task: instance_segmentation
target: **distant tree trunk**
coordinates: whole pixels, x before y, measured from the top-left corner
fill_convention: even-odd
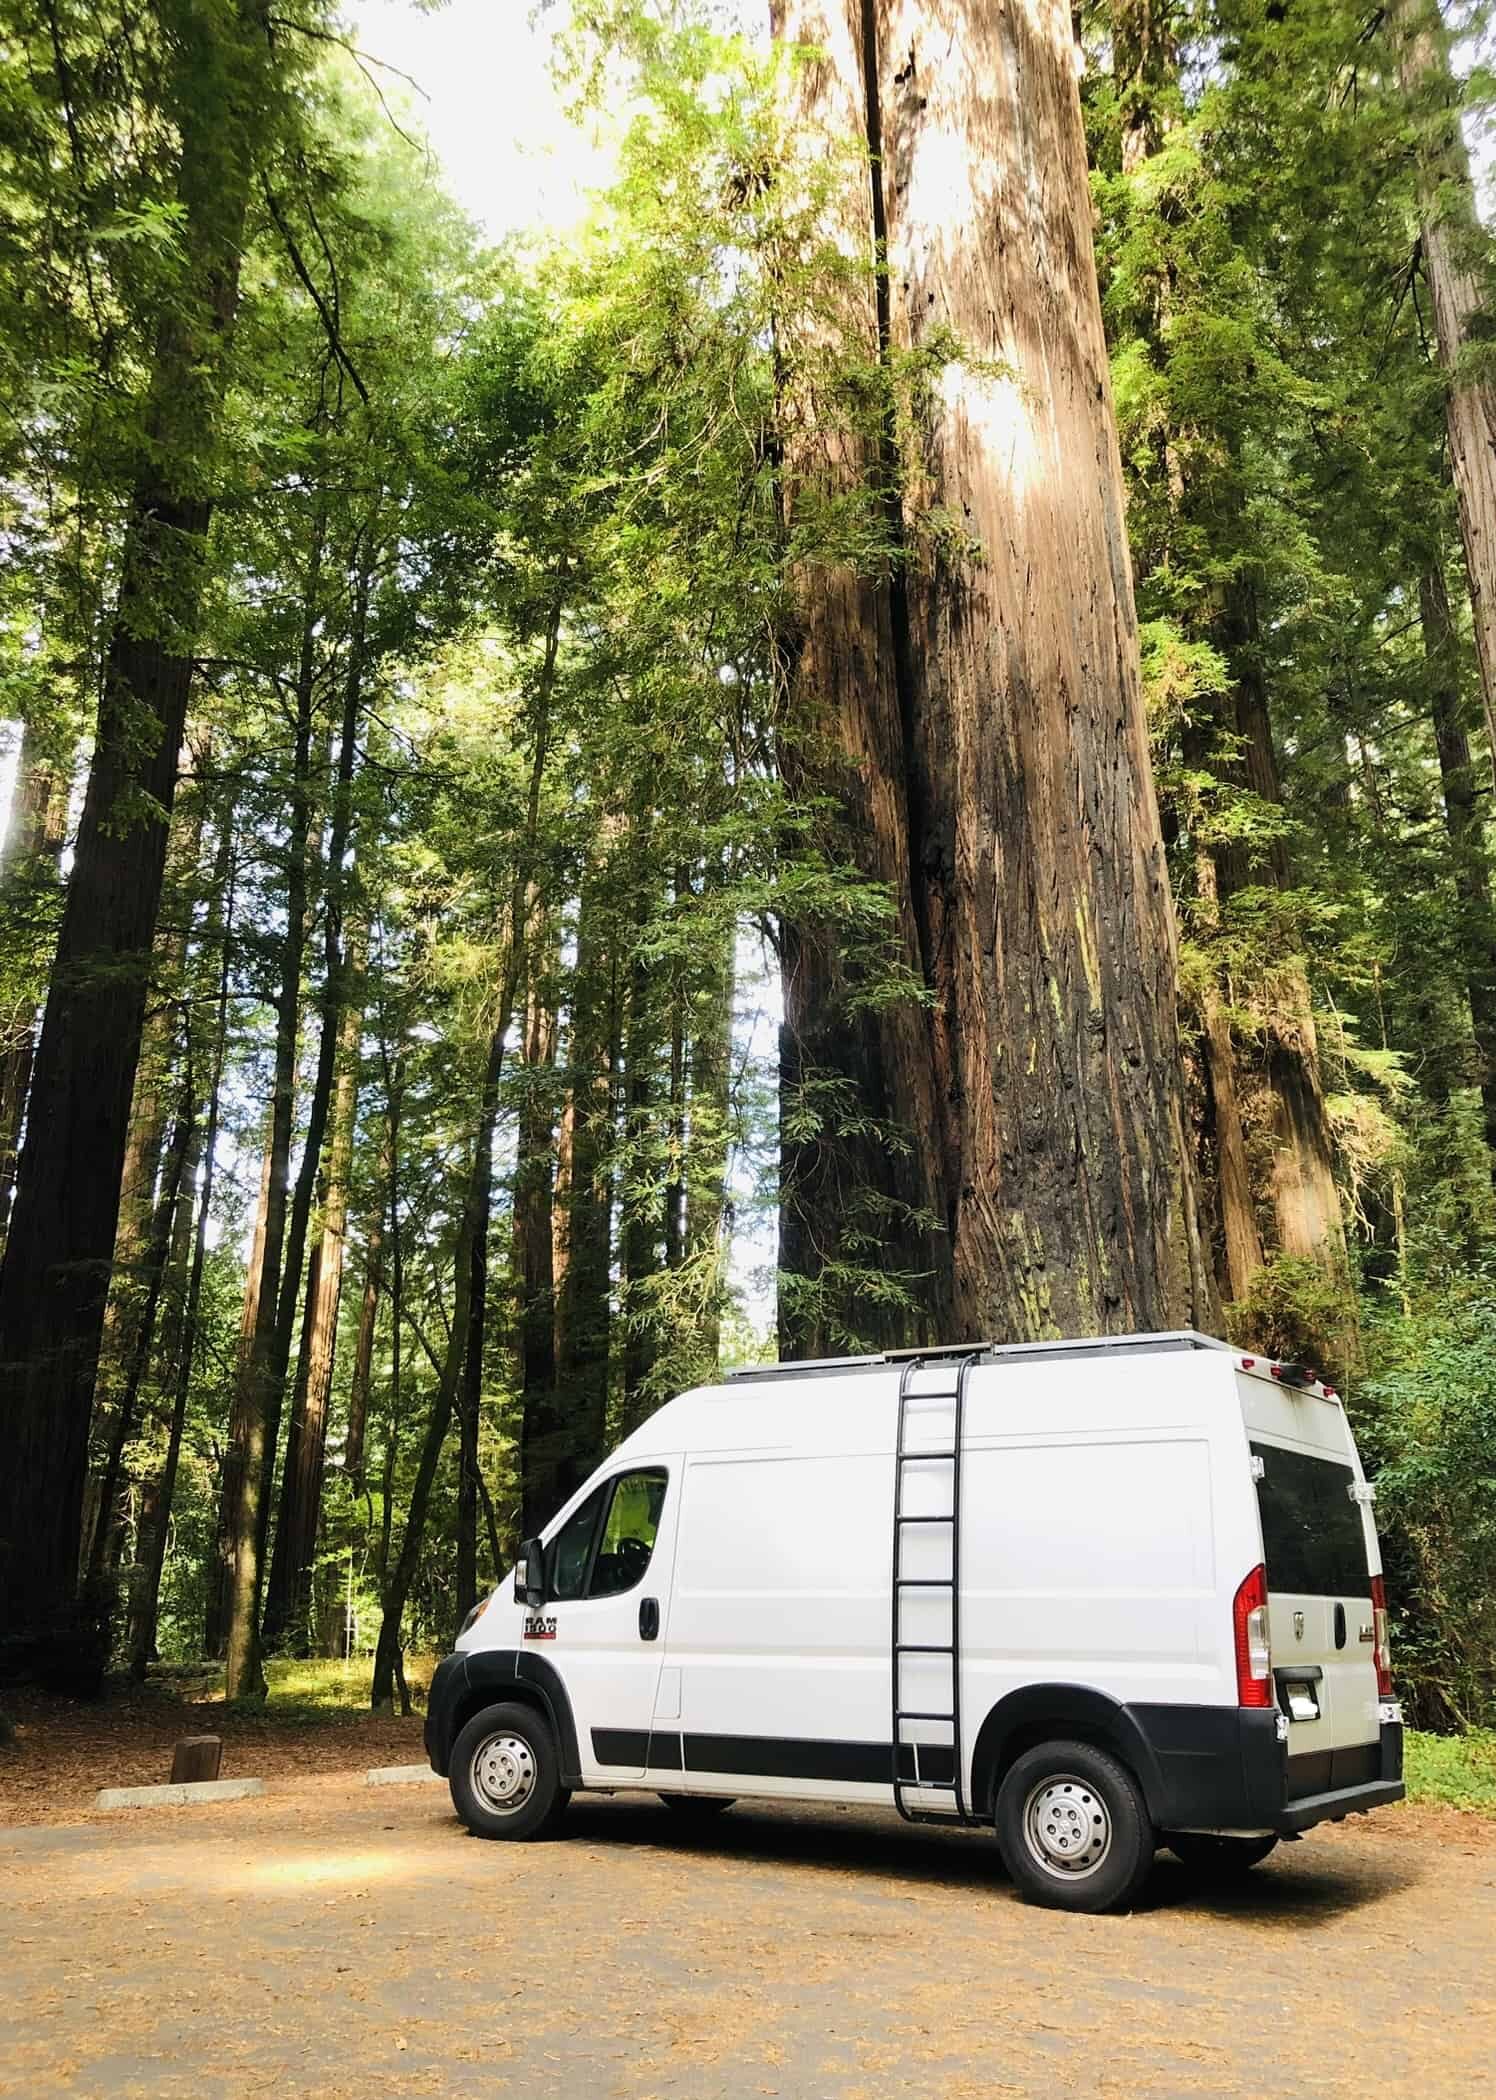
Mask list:
[[[214,1186],[229,1024],[229,1000],[236,887],[231,818],[223,818],[222,845],[227,864],[220,863],[205,935],[205,946],[219,942],[216,1012],[205,1126],[202,1139],[202,1182],[198,1195],[190,1265],[171,1358],[172,1400],[166,1451],[161,1473],[152,1486],[137,1559],[141,1567],[132,1601],[129,1635],[130,1675],[142,1681],[156,1649],[162,1581],[199,1326],[202,1285]]]
[[[584,878],[570,1004],[566,1075],[572,1112],[571,1179],[567,1207],[567,1262],[559,1293],[555,1435],[549,1441],[551,1486],[526,1498],[556,1508],[601,1457],[605,1440],[611,1317],[613,1065],[610,1053],[613,1029],[609,880],[606,870],[595,865]],[[545,1465],[538,1441],[532,1439],[526,1457]]]
[[[627,1169],[620,1191],[620,1274],[624,1320],[621,1431],[628,1435],[650,1412],[648,1381],[658,1353],[658,1333],[647,1287],[661,1269],[660,1222],[656,1171],[656,1090],[659,1013],[658,967],[636,954],[631,967],[625,1049],[625,1153]]]
[[[1423,263],[1431,294],[1439,363],[1446,380],[1446,420],[1480,672],[1490,759],[1496,773],[1496,389],[1486,352],[1492,321],[1484,306],[1481,258],[1490,254],[1489,237],[1480,224],[1461,119],[1461,97],[1450,66],[1448,35],[1437,0],[1395,0],[1388,14],[1400,81],[1414,121],[1419,183]]]
[[[236,1377],[222,1460],[214,1554],[208,1577],[203,1642],[204,1656],[217,1659],[223,1655],[227,1631],[229,1598],[233,1569],[235,1527],[245,1434],[246,1412],[250,1394],[247,1375],[265,1272],[265,1253],[275,1161],[274,1102],[266,1118],[254,1225],[252,1231],[236,1357]]]
[[[1271,1191],[1277,1246],[1284,1254],[1318,1264],[1334,1277],[1348,1279],[1344,1226],[1334,1171],[1334,1143],[1321,1080],[1318,1041],[1307,974],[1301,958],[1292,955],[1279,967],[1266,991],[1266,1045],[1264,1068],[1273,1128],[1274,1156]],[[1282,791],[1263,676],[1255,599],[1241,586],[1230,594],[1219,637],[1235,675],[1235,730],[1240,740],[1245,783],[1264,805],[1281,807]],[[1280,889],[1290,888],[1293,875],[1285,842],[1275,838],[1267,857],[1272,879]],[[1354,1306],[1347,1292],[1347,1316],[1354,1327]]]
[[[700,1357],[699,1377],[709,1381],[717,1377],[725,1268],[724,1219],[729,1132],[734,981],[733,931],[730,927],[712,942],[713,949],[693,997],[690,1069],[690,1146],[685,1228],[688,1261],[698,1268],[700,1293],[693,1340]]]
[[[1217,1169],[1217,1197],[1222,1231],[1226,1295],[1237,1300],[1245,1294],[1264,1262],[1239,1099],[1237,1052],[1225,999],[1213,971],[1201,994],[1205,1075],[1210,1094]],[[1202,934],[1208,937],[1220,924],[1217,864],[1209,848],[1201,848],[1195,855],[1196,887]]]
[[[66,773],[42,747],[33,727],[25,725],[18,755],[8,823],[0,850],[0,911],[33,920],[57,886],[66,828],[68,784]],[[0,1234],[4,1234],[12,1203],[22,1127],[36,1043],[36,1008],[29,999],[24,1009],[10,1018],[0,1045]]]
[[[447,1347],[425,1434],[398,1557],[383,1586],[383,1611],[373,1670],[370,1705],[377,1711],[390,1705],[403,1651],[402,1628],[404,1612],[419,1560],[431,1490],[468,1359],[474,1277],[473,1250],[491,1181],[494,1129],[505,1036],[513,1004],[501,1001],[501,1012],[489,1042],[480,1092],[480,1110],[456,1247],[454,1305]],[[512,1001],[513,975],[505,975]]]
[[[1460,687],[1458,644],[1442,566],[1430,566],[1420,578],[1420,615],[1445,819],[1459,909],[1458,940],[1469,1003],[1475,1051],[1475,1075],[1481,1095],[1485,1136],[1492,1174],[1496,1178],[1496,918],[1493,914],[1489,864]]]
[[[512,1259],[518,1294],[517,1341],[521,1442],[521,1536],[532,1535],[532,1524],[545,1520],[524,1503],[524,1482],[533,1464],[534,1442],[546,1429],[554,1403],[556,1379],[555,1205],[554,1196],[555,1109],[550,1090],[554,1080],[557,1023],[555,982],[557,929],[532,932],[530,979],[526,1008],[525,1057],[527,1084],[520,1111],[513,1202]]]
[[[266,1598],[264,1637],[267,1645],[291,1634],[298,1640],[298,1653],[310,1653],[306,1617],[321,1509],[328,1413],[335,1358],[348,1199],[359,1083],[359,1050],[363,1017],[361,985],[366,961],[366,941],[357,929],[350,938],[344,1003],[337,1040],[337,1074],[325,1169],[320,1190],[321,1224],[310,1259],[275,1541]]]
[[[208,17],[172,9],[176,37],[168,39],[169,91],[179,132],[176,175],[182,274],[158,321],[146,432],[121,555],[119,596],[105,666],[92,764],[34,1071],[15,1207],[0,1276],[0,1623],[16,1646],[36,1641],[78,1679],[95,1673],[104,1655],[98,1632],[61,1650],[44,1638],[75,1600],[88,1428],[149,970],[193,663],[204,546],[212,507],[206,468],[217,444],[223,393],[222,349],[231,330],[263,80],[273,60],[263,0],[243,0]]]
[[[383,1231],[378,1218],[370,1222],[365,1248],[364,1284],[349,1394],[349,1411],[344,1453],[344,1469],[351,1491],[356,1495],[363,1493],[366,1435],[374,1350],[383,1285]]]
[[[480,1467],[481,1405],[485,1354],[488,1275],[488,1242],[491,1224],[494,1141],[505,1038],[512,1015],[518,970],[512,961],[507,968],[503,1010],[491,1041],[480,1097],[480,1113],[469,1200],[470,1209],[468,1313],[462,1371],[456,1399],[460,1433],[458,1539],[453,1641],[477,1598],[477,1520],[481,1488]],[[521,929],[511,928],[511,942],[524,939]]]
[[[312,765],[317,638],[321,612],[320,587],[326,524],[320,512],[315,518],[305,580],[286,865],[286,917],[277,1005],[270,1144],[270,1173],[260,1271],[246,1282],[256,1301],[253,1326],[235,1390],[231,1442],[237,1461],[231,1517],[232,1564],[226,1622],[226,1698],[263,1699],[266,1687],[259,1655],[259,1615],[263,1544],[262,1516],[274,1461],[280,1399],[277,1374],[280,1298],[284,1275],[295,1106],[302,972],[308,929],[308,861],[312,822]],[[299,1284],[299,1262],[291,1290]]]

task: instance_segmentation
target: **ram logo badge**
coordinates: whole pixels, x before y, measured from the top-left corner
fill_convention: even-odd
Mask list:
[[[532,1614],[524,1619],[523,1636],[526,1640],[552,1640],[556,1639],[557,1623],[554,1615],[541,1616]]]

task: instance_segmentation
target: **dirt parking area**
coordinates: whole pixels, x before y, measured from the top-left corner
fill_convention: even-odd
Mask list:
[[[439,1785],[373,1790],[346,1774],[273,1782],[265,1797],[230,1807],[159,1809],[0,1832],[0,2093],[128,2100],[241,2100],[241,2096],[565,2096],[565,2100],[822,2100],[1013,2095],[1479,2095],[1496,2092],[1496,1834],[1489,1823],[1449,1811],[1403,1809],[1284,1848],[1235,1892],[1206,1894],[1164,1858],[1137,1913],[1091,1920],[1026,1908],[1008,1887],[991,1843],[980,1836],[907,1828],[874,1812],[742,1806],[697,1836],[648,1798],[579,1798],[559,1839],[534,1845],[485,1845],[463,1833]]]

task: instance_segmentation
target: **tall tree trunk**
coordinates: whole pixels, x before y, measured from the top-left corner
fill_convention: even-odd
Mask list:
[[[1175,930],[1151,774],[1115,431],[1092,248],[1088,183],[1069,12],[1051,0],[999,12],[959,0],[935,20],[913,0],[862,0],[839,47],[857,71],[838,83],[837,106],[857,102],[870,161],[877,347],[884,360],[919,357],[936,325],[956,337],[915,416],[917,455],[892,464],[892,423],[876,471],[897,507],[905,562],[889,581],[885,647],[870,647],[867,618],[853,618],[844,656],[860,645],[890,680],[877,769],[902,820],[896,876],[918,934],[915,950],[931,999],[925,1043],[911,1046],[932,1113],[899,1119],[928,1138],[950,1236],[954,1333],[1006,1338],[1171,1327],[1209,1318],[1214,1298],[1199,1229],[1177,1034]]]
[[[348,1419],[343,1462],[350,1489],[356,1496],[362,1493],[364,1484],[366,1436],[374,1351],[383,1285],[383,1230],[378,1217],[370,1223],[365,1247],[363,1291],[350,1385]]]
[[[657,1311],[650,1301],[649,1286],[661,1269],[660,1217],[658,1204],[656,1070],[659,1051],[659,969],[637,954],[631,966],[625,1052],[625,1174],[620,1191],[620,1274],[624,1323],[620,1429],[625,1436],[640,1424],[650,1411],[648,1382],[658,1354]]]
[[[308,932],[308,862],[312,823],[312,766],[317,639],[321,613],[320,586],[326,523],[320,510],[314,520],[307,568],[296,692],[296,713],[286,867],[286,926],[282,945],[271,1108],[270,1171],[260,1269],[246,1281],[255,1301],[254,1321],[235,1390],[230,1447],[237,1461],[231,1517],[232,1562],[226,1617],[226,1698],[262,1699],[266,1689],[259,1653],[259,1613],[264,1534],[262,1523],[274,1460],[280,1401],[280,1299],[283,1288],[298,1289],[300,1268],[287,1280],[287,1224],[294,1125],[302,972]]]
[[[276,1533],[266,1597],[264,1636],[267,1645],[294,1633],[300,1653],[308,1653],[306,1617],[321,1509],[328,1413],[334,1367],[359,1078],[359,1052],[363,1013],[361,984],[366,963],[366,941],[357,929],[349,940],[344,1004],[337,1043],[337,1075],[326,1164],[319,1194],[321,1221],[309,1265]]]
[[[780,768],[792,796],[837,812],[823,827],[829,855],[886,889],[894,904],[885,939],[872,953],[849,955],[834,925],[797,917],[781,927],[779,1348],[782,1355],[826,1355],[854,1343],[896,1346],[955,1333],[950,1219],[928,1010],[907,996],[864,999],[868,979],[893,970],[918,985],[926,975],[912,893],[920,844],[912,832],[896,627],[904,612],[894,559],[872,572],[851,553],[838,560],[833,547],[794,578],[795,630],[787,639],[789,693],[780,742]],[[837,367],[848,360],[872,368],[887,355],[886,289],[871,270],[848,279],[835,343],[785,334],[778,346],[784,427],[784,530],[792,535],[804,519],[851,514],[853,544],[881,531],[897,550],[901,529],[888,432],[848,414]],[[773,0],[775,34],[820,54],[794,71],[791,122],[812,153],[828,142],[835,166],[855,140],[874,156],[863,55],[868,26],[858,0]],[[874,264],[882,231],[878,173],[872,160],[857,180],[850,171],[826,206],[826,241],[854,262]],[[885,1288],[890,1275],[904,1280],[903,1303]]]
[[[1244,1296],[1265,1260],[1259,1231],[1238,1090],[1238,1061],[1228,1008],[1213,968],[1200,993],[1205,1074],[1210,1093],[1217,1168],[1217,1195],[1222,1235],[1226,1293],[1233,1300]],[[1200,931],[1207,939],[1220,925],[1218,878],[1215,855],[1205,846],[1194,855]]]
[[[1286,1255],[1315,1263],[1336,1279],[1348,1279],[1347,1253],[1339,1195],[1334,1174],[1334,1143],[1322,1085],[1318,1040],[1307,973],[1301,957],[1290,955],[1275,971],[1265,993],[1266,1046],[1264,1068],[1272,1120],[1274,1151],[1271,1190],[1277,1247]],[[1235,726],[1245,783],[1262,802],[1277,809],[1283,798],[1262,669],[1255,598],[1243,585],[1230,593],[1220,630],[1220,641],[1234,672]],[[1285,840],[1273,840],[1267,860],[1272,879],[1284,891],[1292,885],[1292,870]],[[1354,1303],[1346,1292],[1348,1334],[1355,1331]],[[1223,883],[1240,878],[1223,869]]]
[[[553,1406],[556,1380],[555,1201],[554,1189],[556,1116],[552,1094],[556,1048],[556,972],[558,932],[536,926],[531,934],[525,1041],[526,1085],[519,1118],[513,1204],[512,1259],[518,1294],[517,1319],[518,1378],[522,1447]],[[536,1513],[524,1507],[523,1482],[526,1471],[522,1450],[520,1532],[527,1536],[526,1523]]]
[[[708,1381],[717,1377],[725,1264],[724,1221],[729,1132],[734,981],[734,931],[730,926],[711,942],[712,951],[693,995],[690,1067],[690,1137],[686,1216],[687,1261],[698,1271],[694,1346],[700,1357],[699,1377]]]
[[[222,349],[231,329],[256,132],[263,118],[261,83],[273,60],[263,0],[243,0],[211,17],[172,8],[170,95],[180,136],[176,188],[184,269],[157,328],[146,435],[122,552],[120,592],[105,664],[93,758],[35,1066],[15,1205],[0,1276],[0,1620],[9,1642],[86,1679],[103,1663],[102,1634],[55,1638],[75,1599],[89,1419],[170,817],[192,673],[205,541],[212,507],[206,465],[216,449],[223,393]]]
[[[1459,909],[1458,941],[1470,1010],[1475,1052],[1475,1076],[1481,1095],[1485,1136],[1492,1174],[1496,1178],[1496,918],[1493,914],[1489,865],[1460,687],[1458,645],[1443,569],[1433,565],[1420,577],[1420,615],[1445,819]]]
[[[1438,0],[1393,0],[1388,18],[1401,84],[1415,124],[1423,261],[1431,295],[1439,360],[1446,382],[1446,420],[1480,672],[1490,760],[1496,773],[1496,388],[1485,352],[1491,320],[1484,307],[1480,254],[1489,255],[1489,236],[1480,225],[1461,119],[1461,97],[1450,66],[1449,43]]]
[[[152,1485],[148,1515],[137,1557],[140,1567],[132,1602],[129,1635],[129,1668],[134,1679],[143,1680],[156,1647],[162,1579],[197,1341],[208,1232],[214,1188],[229,1021],[229,998],[236,889],[232,819],[226,813],[222,820],[222,879],[216,882],[203,944],[219,943],[216,1012],[205,1125],[202,1138],[202,1181],[198,1195],[190,1264],[171,1356],[172,1400],[165,1457],[159,1477]]]
[[[265,1273],[265,1257],[276,1156],[273,1099],[265,1119],[265,1133],[236,1355],[236,1377],[221,1464],[214,1555],[208,1576],[203,1639],[204,1656],[217,1659],[223,1655],[227,1632],[236,1521],[248,1404],[251,1394],[247,1376]]]
[[[8,822],[0,852],[0,907],[8,924],[13,920],[35,922],[58,882],[66,828],[68,783],[65,771],[44,748],[30,724],[23,729]],[[29,997],[22,1009],[9,1018],[0,1047],[0,1235],[6,1230],[13,1198],[19,1149],[36,1041],[36,1007]]]
[[[584,878],[570,1001],[566,1075],[572,1114],[571,1178],[567,1206],[567,1262],[558,1297],[559,1318],[555,1412],[547,1462],[534,1440],[525,1456],[551,1473],[550,1486],[527,1497],[533,1508],[548,1498],[553,1511],[602,1455],[605,1442],[611,1320],[613,1036],[611,883],[605,866],[594,865]]]

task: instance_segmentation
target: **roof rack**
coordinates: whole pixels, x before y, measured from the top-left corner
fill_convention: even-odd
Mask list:
[[[1033,1361],[1201,1350],[1233,1352],[1229,1343],[1195,1330],[1173,1330],[1151,1333],[1015,1343],[959,1342],[838,1358],[793,1360],[741,1367],[725,1372],[725,1382],[742,1383],[785,1377],[827,1376],[887,1370],[916,1362],[966,1358],[982,1363],[1014,1360]]]

